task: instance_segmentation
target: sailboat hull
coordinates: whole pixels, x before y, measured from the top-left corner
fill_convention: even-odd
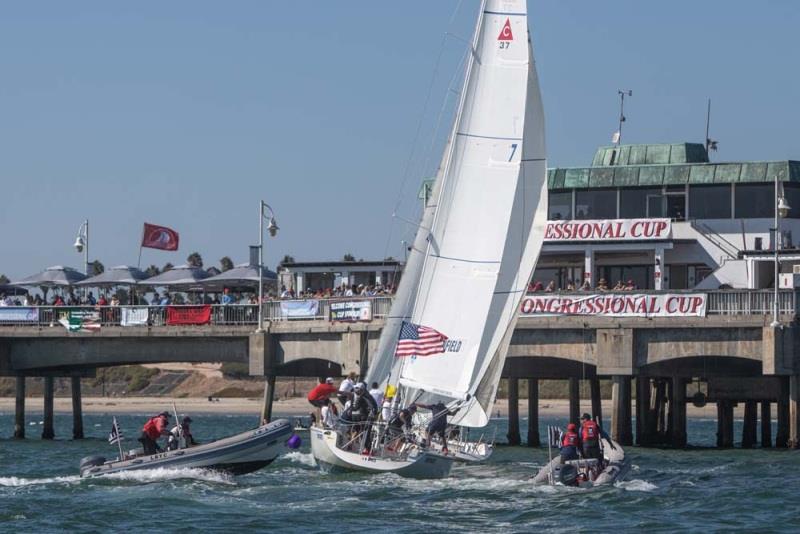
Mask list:
[[[403,477],[423,479],[435,479],[449,476],[455,458],[429,451],[421,451],[405,459],[390,459],[344,451],[336,447],[337,435],[335,431],[312,426],[310,434],[312,453],[324,471],[353,470],[371,473],[394,473]]]

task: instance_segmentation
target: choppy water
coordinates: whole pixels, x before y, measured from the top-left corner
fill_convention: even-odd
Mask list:
[[[82,481],[76,474],[79,458],[93,453],[113,455],[115,449],[105,441],[110,424],[110,416],[86,415],[84,425],[90,439],[74,442],[67,439],[45,442],[38,439],[42,426],[27,426],[29,440],[0,439],[0,532],[27,532],[137,530],[179,532],[192,530],[229,532],[234,530],[320,532],[390,529],[394,532],[447,531],[634,531],[785,531],[798,528],[796,486],[799,480],[800,454],[788,451],[702,450],[677,451],[628,448],[634,467],[627,480],[610,488],[590,490],[531,486],[529,479],[547,459],[547,451],[501,446],[488,464],[455,467],[449,479],[434,481],[409,480],[392,475],[322,474],[316,467],[305,436],[302,449],[288,452],[265,470],[237,478],[196,470],[138,472]],[[193,431],[200,440],[213,439],[245,430],[254,424],[253,417],[209,415],[194,417]],[[692,444],[711,445],[714,440],[714,420],[690,421],[689,436]],[[118,419],[129,437],[135,436],[144,416],[123,416]],[[70,436],[71,416],[56,416],[56,435]],[[0,432],[7,437],[13,427],[11,414],[1,414]],[[493,421],[498,436],[505,435],[505,420]],[[28,420],[37,423],[41,419],[33,413]],[[554,420],[541,420],[543,425],[560,423]]]

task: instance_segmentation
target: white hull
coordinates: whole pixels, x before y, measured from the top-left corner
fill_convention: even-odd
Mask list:
[[[618,443],[611,440],[601,439],[605,467],[597,476],[593,481],[581,483],[581,487],[587,487],[609,485],[624,479],[630,468],[630,461],[626,457],[624,449]],[[555,458],[542,468],[534,478],[534,485],[546,484],[563,485],[558,481],[559,477],[558,473],[561,468],[560,456],[556,456]]]
[[[126,471],[148,469],[166,469],[189,468],[211,469],[237,474],[245,474],[266,466],[287,449],[285,443],[292,433],[292,427],[288,421],[281,419],[255,429],[213,442],[184,449],[170,451],[144,456],[129,457],[121,461],[119,459],[106,461],[101,457],[95,457],[96,461],[81,467],[80,477],[91,477]]]
[[[336,446],[337,435],[335,431],[312,426],[310,433],[312,453],[323,470],[341,469],[375,473],[392,473],[411,478],[443,478],[449,475],[455,457],[443,455],[434,451],[419,451],[401,459],[381,457],[344,451]]]

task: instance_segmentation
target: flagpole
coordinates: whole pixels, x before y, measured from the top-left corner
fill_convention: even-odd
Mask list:
[[[123,451],[121,443],[122,438],[120,432],[116,419],[115,415],[113,418],[113,425],[116,431],[117,437],[117,442],[119,450],[119,457],[120,461],[123,461],[124,459]]]
[[[141,259],[143,246],[142,246],[144,239],[145,234],[144,225],[142,231],[142,236],[140,240],[139,255],[138,254],[137,268],[140,269],[141,267]]]

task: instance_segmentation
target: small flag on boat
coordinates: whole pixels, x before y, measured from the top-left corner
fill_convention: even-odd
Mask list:
[[[444,343],[448,338],[443,334],[432,328],[404,321],[401,326],[400,333],[395,352],[395,356],[400,357],[416,355],[417,356],[427,356],[444,352]]]
[[[109,444],[113,444],[120,443],[124,438],[121,430],[115,418],[114,417],[111,431],[108,437]]]
[[[548,426],[548,436],[549,442],[552,447],[561,447],[562,433],[561,428],[553,426]]]

